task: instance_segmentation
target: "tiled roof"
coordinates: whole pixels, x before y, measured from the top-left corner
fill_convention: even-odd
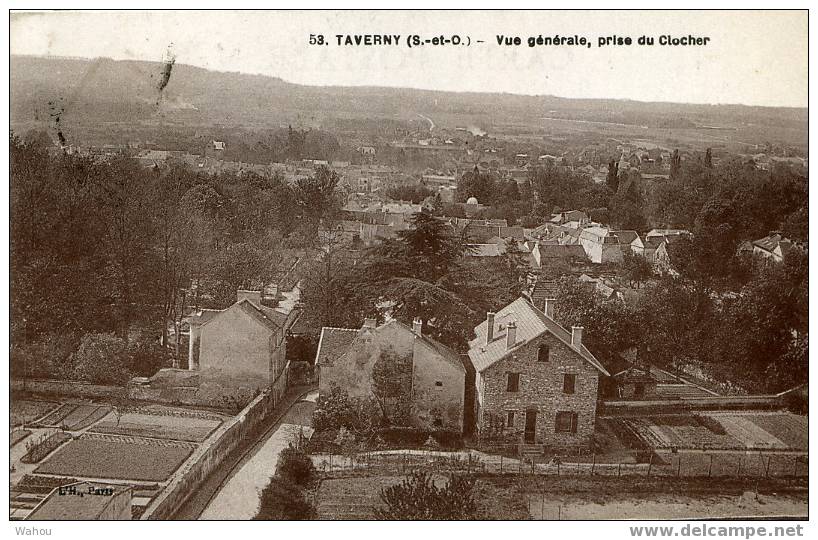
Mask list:
[[[619,239],[620,244],[628,244],[632,243],[635,239],[639,238],[638,232],[631,230],[619,230],[617,231],[612,231]]]
[[[465,370],[458,354],[450,348],[426,335],[416,336],[418,339],[418,343],[421,343],[435,352],[443,359],[465,371]],[[397,320],[393,320],[375,329],[375,332],[389,325],[394,325],[406,332],[414,334],[411,328]]]
[[[512,352],[521,345],[539,336],[545,332],[549,332],[562,341],[589,363],[605,375],[610,375],[602,365],[584,345],[577,347],[571,344],[571,333],[532,305],[523,298],[519,298],[496,313],[495,318],[494,340],[486,345],[487,321],[481,322],[475,329],[476,338],[469,342],[469,356],[477,371],[483,371]],[[513,320],[517,326],[517,342],[511,349],[507,349],[504,330],[507,324]]]
[[[349,348],[358,334],[358,329],[354,329],[323,327],[320,335],[318,347],[316,355],[315,365],[330,365],[337,359],[347,352]]]
[[[323,327],[316,356],[316,365],[330,365],[337,359],[344,355],[352,345],[359,333],[358,329],[348,329]],[[434,352],[442,359],[461,369],[465,370],[458,354],[448,347],[426,335],[417,336],[410,327],[394,319],[372,330],[374,334],[388,327],[393,327],[415,336],[416,342],[425,346]]]
[[[583,247],[578,244],[551,244],[543,243],[539,245],[540,256],[543,258],[576,258],[587,259],[586,253]]]

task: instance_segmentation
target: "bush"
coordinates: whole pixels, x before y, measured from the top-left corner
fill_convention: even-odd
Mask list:
[[[351,431],[360,432],[371,431],[380,416],[377,406],[372,400],[350,397],[345,391],[334,385],[329,393],[320,395],[313,416],[313,426],[317,431],[329,429],[339,429],[343,427]]]
[[[302,450],[290,446],[281,452],[279,458],[277,466],[276,475],[284,479],[289,479],[296,484],[301,486],[305,486],[312,480],[315,470],[313,463],[309,456]]]
[[[259,520],[307,520],[316,518],[316,512],[314,508],[306,498],[302,490],[288,478],[276,475],[271,478],[270,483],[263,489],[258,511],[254,519]]]
[[[303,361],[295,361],[290,363],[289,380],[289,384],[294,385],[306,385],[312,383],[313,373],[313,367],[310,363]]]
[[[83,337],[77,350],[70,358],[73,373],[77,379],[100,384],[110,384],[121,385],[127,383],[131,376],[130,369],[130,362],[127,351],[127,345],[123,339],[113,334],[88,334]]]
[[[45,438],[41,438],[36,441],[30,441],[27,444],[27,453],[20,459],[24,463],[38,463],[49,454],[65,442],[73,438],[71,434],[63,432],[56,432]]]
[[[374,510],[378,519],[401,520],[457,520],[476,519],[476,505],[473,494],[474,481],[463,476],[452,476],[445,487],[437,487],[430,475],[424,472],[414,472],[399,484],[381,490],[381,499],[387,508]]]
[[[40,337],[35,341],[29,341],[23,344],[12,344],[10,366],[12,378],[21,378],[25,376],[35,378],[71,378],[68,366],[68,359],[77,346],[77,340],[75,336],[69,335],[62,335],[54,333]]]

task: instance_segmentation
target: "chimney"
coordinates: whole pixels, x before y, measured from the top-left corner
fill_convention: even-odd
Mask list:
[[[363,328],[373,329],[376,328],[376,323],[377,323],[376,319],[372,318],[366,318],[364,321]]]
[[[583,327],[572,326],[571,342],[573,346],[578,348],[582,346],[582,341]]]
[[[418,336],[422,336],[422,331],[423,321],[419,317],[415,317],[413,321],[413,333]]]
[[[544,313],[548,318],[553,319],[554,317],[554,310],[556,302],[556,299],[552,298],[546,298],[544,301]]]
[[[494,337],[495,316],[495,312],[487,312],[487,323],[486,346],[493,341]]]
[[[507,349],[513,348],[516,342],[516,322],[512,321],[507,324]]]
[[[237,302],[246,299],[252,302],[257,306],[261,306],[262,295],[262,291],[258,290],[248,290],[239,289],[237,292]]]

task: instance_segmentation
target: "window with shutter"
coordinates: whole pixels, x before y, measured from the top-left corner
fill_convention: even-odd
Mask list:
[[[577,413],[568,411],[561,411],[556,413],[555,432],[562,433],[577,433],[577,423],[578,417]]]

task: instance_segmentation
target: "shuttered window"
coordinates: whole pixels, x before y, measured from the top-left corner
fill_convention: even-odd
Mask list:
[[[562,433],[577,433],[577,421],[578,417],[577,413],[568,411],[561,411],[556,414],[555,432]]]

